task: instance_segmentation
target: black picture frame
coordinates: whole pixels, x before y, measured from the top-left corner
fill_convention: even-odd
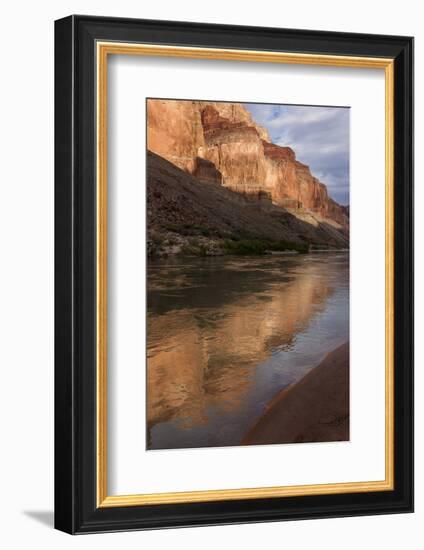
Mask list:
[[[83,16],[74,15],[55,22],[55,527],[71,534],[174,527],[241,523],[409,512],[413,511],[413,39],[408,37],[235,26]],[[394,60],[394,328],[394,490],[385,491],[223,501],[98,508],[96,502],[96,162],[95,44],[99,40],[270,51],[389,58]]]

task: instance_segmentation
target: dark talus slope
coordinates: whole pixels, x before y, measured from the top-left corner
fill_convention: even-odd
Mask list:
[[[187,173],[165,159],[148,151],[147,158],[147,208],[149,235],[149,240],[162,240],[171,234],[178,236],[198,235],[203,238],[207,238],[218,243],[229,238],[267,239],[273,241],[283,241],[297,245],[313,244],[340,248],[347,245],[347,237],[329,224],[321,223],[314,225],[301,220],[280,207],[275,207],[265,194],[262,200],[252,200],[217,183],[213,177],[199,179]],[[199,165],[204,173],[215,168],[204,165],[203,159]],[[178,247],[167,252],[174,253],[179,251]],[[181,240],[175,244],[184,244]]]

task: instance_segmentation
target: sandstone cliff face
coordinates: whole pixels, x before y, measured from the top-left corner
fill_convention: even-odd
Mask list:
[[[253,199],[263,199],[264,195],[269,197],[273,204],[284,208],[308,223],[328,222],[347,233],[348,227],[348,212],[329,197],[326,186],[311,174],[309,167],[299,162],[293,149],[272,144],[266,130],[254,123],[250,114],[241,104],[210,102],[167,100],[148,100],[147,111],[148,133],[148,149],[165,158],[180,168],[202,181],[214,182]]]

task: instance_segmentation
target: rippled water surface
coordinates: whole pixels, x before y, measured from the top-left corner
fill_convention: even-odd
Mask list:
[[[348,252],[329,252],[292,256],[185,258],[150,261],[148,272],[148,341],[147,386],[148,449],[155,449],[237,445],[255,422],[274,395],[287,385],[298,380],[321,361],[327,353],[349,339],[349,269]]]

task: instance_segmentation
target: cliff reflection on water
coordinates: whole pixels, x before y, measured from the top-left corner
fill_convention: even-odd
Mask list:
[[[348,339],[349,325],[349,268],[348,253],[334,252],[292,256],[186,258],[150,261],[148,272],[148,340],[147,389],[148,449],[154,449],[238,445],[246,432],[263,411],[265,406],[276,393],[289,384],[298,380],[330,351]]]

